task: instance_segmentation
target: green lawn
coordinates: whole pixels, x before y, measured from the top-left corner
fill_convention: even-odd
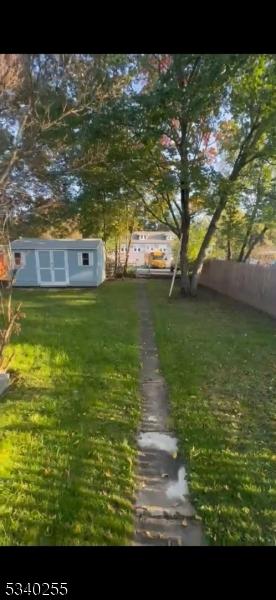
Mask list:
[[[139,388],[138,317],[136,303],[136,281],[119,281],[105,284],[97,290],[29,291],[16,291],[15,295],[23,301],[25,316],[20,337],[15,337],[12,345],[15,352],[12,367],[20,373],[20,380],[8,393],[0,398],[0,545],[121,545],[130,543],[133,530],[133,505],[135,458],[135,437],[140,415]],[[172,301],[167,300],[169,281],[150,281],[148,285],[162,368],[169,386],[172,405],[172,423],[176,429],[187,466],[190,489],[210,544],[275,544],[276,500],[275,393],[276,323],[271,318],[203,290],[196,300],[181,300],[177,293]]]
[[[276,541],[276,458],[275,435],[276,413],[276,322],[258,312],[204,290],[200,291],[199,298],[192,300],[182,300],[176,292],[173,301],[168,302],[168,281],[148,282],[162,369],[169,386],[172,405],[172,418],[179,437],[182,451],[188,465],[188,478],[194,502],[202,519],[209,543],[217,545],[274,545]]]
[[[138,386],[139,363],[138,350],[138,316],[136,310],[136,290],[134,282],[107,283],[95,291],[16,291],[15,296],[23,301],[26,318],[22,324],[22,331],[12,344],[15,355],[12,365],[20,374],[21,381],[0,400],[0,545],[121,545],[129,542],[133,529],[133,503],[135,448],[135,435],[140,413]]]

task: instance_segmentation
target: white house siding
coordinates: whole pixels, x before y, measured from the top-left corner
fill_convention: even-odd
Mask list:
[[[142,266],[146,264],[147,260],[147,256],[149,252],[159,250],[164,251],[167,258],[167,263],[169,267],[173,258],[172,249],[172,242],[175,237],[171,232],[163,232],[134,232],[130,248],[129,257],[129,266]],[[123,264],[126,252],[126,244],[121,243],[120,250],[120,260]]]

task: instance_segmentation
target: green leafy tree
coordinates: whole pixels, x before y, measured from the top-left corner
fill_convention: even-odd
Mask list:
[[[248,170],[274,157],[275,149],[275,57],[268,55],[233,56],[203,55],[148,55],[140,58],[140,66],[145,82],[141,90],[126,100],[121,115],[121,124],[128,121],[133,150],[124,171],[128,183],[140,193],[146,209],[150,215],[169,227],[182,239],[181,258],[181,285],[183,293],[196,293],[198,275],[222,214],[231,198],[238,194]],[[206,231],[193,266],[192,280],[190,286],[188,253],[191,222],[200,214],[208,217]]]
[[[275,182],[273,174],[273,168],[266,164],[253,169],[251,168],[245,182],[237,195],[229,199],[225,209],[222,215],[221,221],[216,236],[217,247],[225,250],[226,258],[236,260],[240,262],[246,262],[250,257],[255,247],[259,244],[263,242],[269,231],[275,227],[276,217],[276,195]]]
[[[244,60],[237,56],[209,55],[145,55],[138,59],[141,74],[144,79],[143,89],[126,99],[122,114],[128,122],[132,141],[136,140],[125,173],[129,185],[135,187],[140,194],[146,210],[154,218],[174,231],[181,241],[181,289],[184,294],[190,294],[190,286],[188,252],[191,222],[202,209],[198,204],[198,198],[207,198],[211,180],[216,177],[212,164],[215,158],[216,150],[214,137],[222,103],[227,95],[230,78]]]
[[[245,233],[240,250],[242,261],[258,242],[264,226],[273,221],[273,200],[265,189],[254,198],[254,193],[246,193],[246,189],[254,188],[254,172],[264,173],[265,165],[270,163],[275,155],[276,71],[274,55],[202,55],[198,54],[100,55],[81,54],[67,55],[16,55],[10,62],[10,75],[0,67],[3,83],[0,130],[0,143],[3,149],[0,165],[0,189],[12,205],[16,219],[24,213],[29,224],[40,221],[42,227],[51,227],[51,222],[66,222],[79,226],[85,235],[94,235],[94,231],[106,239],[120,240],[138,214],[171,230],[181,239],[181,289],[184,294],[196,293],[198,274],[220,223],[226,234],[228,257],[234,253],[234,239],[239,237],[239,209],[244,216]],[[192,264],[189,255],[199,221],[204,225],[205,233],[201,232],[199,248],[194,252],[191,282],[188,274]],[[37,221],[36,205],[40,216]]]
[[[237,204],[236,199],[230,198],[222,214],[218,228],[214,237],[214,244],[212,250],[212,256],[214,256],[228,260],[236,259],[245,235],[245,214],[241,210]]]
[[[261,165],[266,161],[270,162],[275,157],[276,111],[276,64],[275,57],[271,55],[253,55],[248,57],[243,67],[231,83],[229,101],[229,110],[231,114],[231,118],[222,122],[218,149],[225,162],[225,169],[214,188],[213,196],[215,203],[215,208],[195,263],[192,290],[196,289],[198,273],[206,254],[207,249],[215,233],[218,222],[230,198],[236,193],[240,186],[242,176],[246,177],[248,169]]]
[[[58,221],[57,203],[63,203],[64,217],[71,221],[72,207],[68,208],[71,198],[69,187],[78,179],[76,161],[82,146],[78,140],[78,134],[82,137],[94,115],[109,102],[120,96],[122,87],[127,86],[131,69],[131,65],[124,55],[92,54],[31,54],[27,55],[0,55],[0,144],[2,151],[0,158],[0,193],[5,194],[5,201],[14,212],[14,219],[19,221],[20,211],[31,227],[34,218],[37,231],[41,223],[41,231],[50,225],[47,221],[51,220],[51,198],[53,211],[53,220]],[[43,197],[48,210],[41,210]],[[39,217],[36,213],[36,201]],[[46,221],[44,226],[43,215]]]

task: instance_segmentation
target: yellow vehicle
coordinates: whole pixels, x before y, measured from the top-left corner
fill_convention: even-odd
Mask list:
[[[166,268],[167,264],[166,266],[165,253],[162,251],[157,250],[149,253],[148,258],[148,266],[151,268],[161,269]]]

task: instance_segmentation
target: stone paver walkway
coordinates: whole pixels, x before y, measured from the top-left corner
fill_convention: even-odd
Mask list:
[[[196,518],[195,510],[190,502],[188,488],[185,476],[185,467],[178,455],[178,445],[176,437],[168,429],[168,422],[169,409],[166,383],[159,370],[159,361],[154,336],[145,281],[139,280],[137,284],[139,294],[138,298],[141,323],[141,385],[143,400],[143,411],[141,427],[138,437],[138,445],[139,449],[137,478],[138,482],[135,511],[135,532],[134,545],[145,546],[152,545],[165,546],[169,545],[188,546],[205,545],[203,537],[201,523]]]

